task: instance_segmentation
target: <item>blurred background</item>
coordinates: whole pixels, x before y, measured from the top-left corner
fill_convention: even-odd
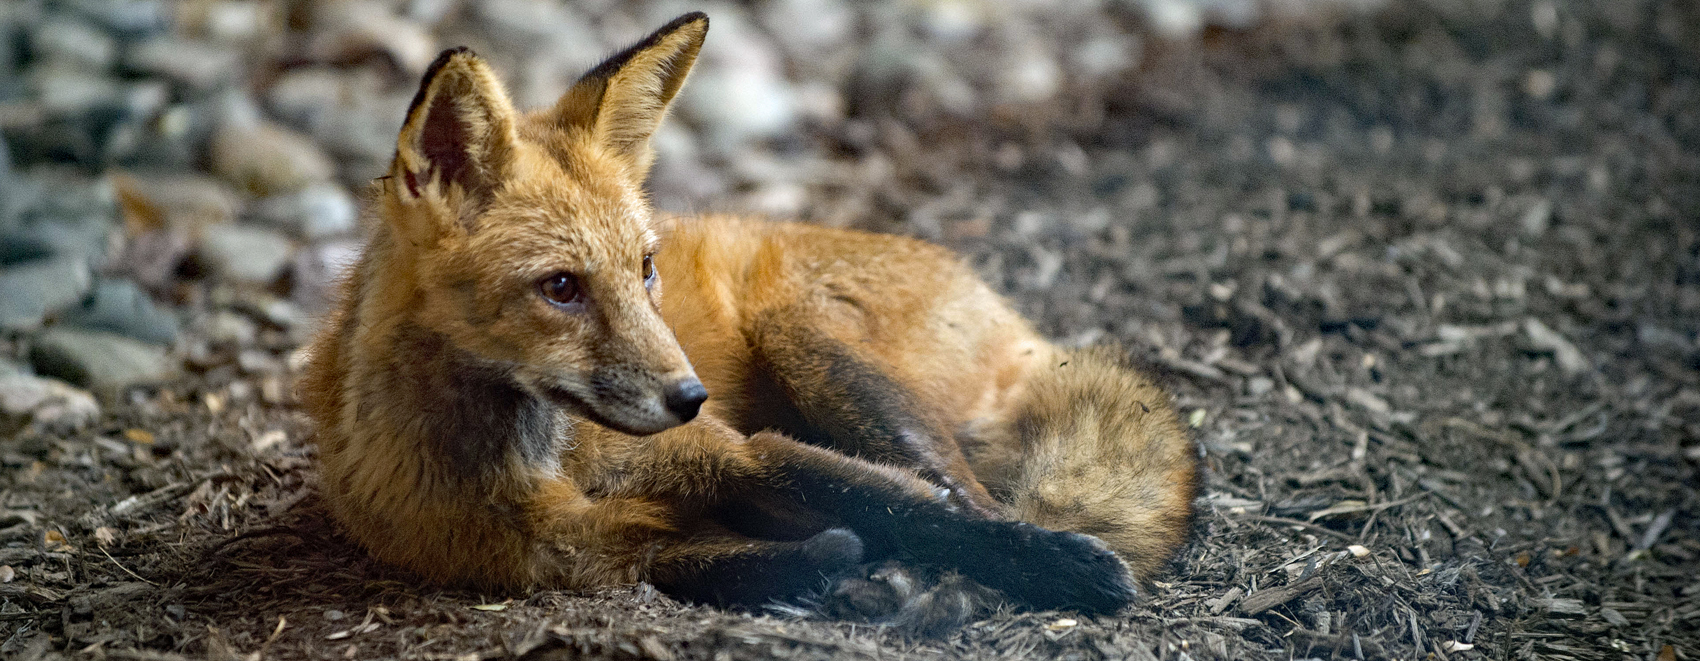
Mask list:
[[[654,141],[661,156],[651,185],[659,208],[751,211],[828,223],[904,230],[938,239],[948,229],[897,181],[928,170],[952,200],[974,196],[969,180],[949,181],[961,158],[989,159],[1005,172],[1053,161],[1074,172],[1089,167],[1082,147],[1057,132],[1095,133],[1118,107],[1153,105],[1184,113],[1188,99],[1137,99],[1130,79],[1161,51],[1192,49],[1206,30],[1242,30],[1277,21],[1331,22],[1376,8],[1373,0],[1113,0],[1053,3],[1028,0],[781,0],[729,3],[520,0],[10,0],[0,8],[0,166],[0,325],[29,331],[51,320],[100,327],[149,342],[171,342],[174,314],[150,310],[152,302],[196,306],[205,281],[267,289],[279,316],[321,311],[327,274],[357,250],[359,195],[390,159],[399,123],[424,68],[442,48],[467,44],[495,63],[521,108],[551,103],[587,68],[680,13],[699,8],[712,15],[712,34],[674,115]],[[972,154],[935,153],[943,143],[961,145],[967,136]],[[995,203],[975,223],[1015,212]]]

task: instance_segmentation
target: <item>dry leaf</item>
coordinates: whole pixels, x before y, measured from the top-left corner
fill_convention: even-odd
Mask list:
[[[1047,629],[1053,631],[1059,631],[1072,628],[1079,625],[1077,620],[1069,618],[1063,618],[1051,623],[1046,626]]]
[[[99,527],[94,531],[94,535],[97,542],[102,548],[111,546],[116,542],[118,531],[110,527]]]
[[[1354,557],[1364,557],[1370,554],[1370,550],[1366,547],[1361,545],[1351,545],[1347,547],[1347,551],[1351,553]]]
[[[1676,655],[1675,648],[1669,644],[1665,644],[1657,656],[1657,661],[1676,661]]]
[[[16,571],[9,565],[0,565],[0,583],[10,583],[16,576]]]
[[[502,603],[500,604],[480,604],[471,606],[471,608],[476,610],[497,612],[504,611],[507,607],[507,603]]]
[[[123,435],[129,441],[142,444],[153,444],[155,441],[155,435],[143,429],[131,428],[124,430]]]

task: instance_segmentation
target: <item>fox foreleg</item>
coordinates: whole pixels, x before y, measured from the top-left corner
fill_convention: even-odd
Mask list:
[[[694,488],[717,499],[778,499],[804,506],[848,530],[840,534],[830,530],[793,547],[769,546],[715,566],[711,558],[676,563],[670,566],[739,567],[765,556],[773,559],[772,570],[780,570],[781,561],[803,561],[805,574],[828,576],[836,563],[853,556],[847,536],[857,539],[868,560],[897,557],[951,568],[1028,606],[1040,608],[1075,608],[1090,612],[1111,612],[1130,602],[1137,592],[1124,564],[1096,538],[1075,533],[1051,531],[1020,522],[989,520],[965,513],[941,499],[933,485],[910,472],[857,459],[768,432],[745,438],[730,429],[713,426],[714,434],[658,434],[645,466],[634,470],[629,488],[648,490]],[[716,485],[680,483],[676,475],[715,473]],[[689,589],[693,577],[660,579]],[[736,587],[696,587],[725,594],[740,593]],[[722,582],[747,574],[733,570]],[[716,575],[706,568],[695,576]]]

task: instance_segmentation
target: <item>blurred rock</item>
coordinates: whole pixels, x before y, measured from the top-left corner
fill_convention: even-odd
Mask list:
[[[208,2],[196,2],[178,3],[177,22],[179,29],[192,34],[216,41],[231,43],[245,43],[268,36],[275,28],[271,7],[268,3],[246,1],[219,0]]]
[[[97,331],[108,331],[154,344],[172,345],[178,336],[179,324],[174,314],[157,306],[147,293],[133,282],[126,280],[105,279],[97,282],[90,293],[81,303],[66,310],[60,317],[60,322],[65,326]]]
[[[335,165],[309,138],[288,129],[262,120],[247,127],[233,121],[228,123],[214,134],[209,154],[212,170],[221,177],[257,195],[263,196],[296,191],[315,183],[329,180],[335,176]]]
[[[410,87],[384,92],[384,77],[369,69],[346,73],[324,67],[308,67],[286,74],[267,90],[265,98],[268,106],[276,115],[292,126],[306,132],[338,158],[347,182],[363,182],[381,174],[393,154],[397,132],[413,93]]]
[[[112,66],[116,59],[117,47],[113,39],[104,32],[83,21],[62,15],[55,15],[36,27],[31,37],[34,58],[39,61],[82,68],[91,71],[104,71]]]
[[[275,231],[265,228],[239,224],[226,224],[206,227],[197,244],[195,252],[199,263],[206,269],[209,275],[247,284],[268,284],[276,279],[295,252],[295,245],[290,239]]]
[[[840,51],[854,37],[857,21],[856,13],[849,4],[835,0],[773,0],[760,10],[759,19],[767,32],[775,37],[793,58],[818,57]]]
[[[312,3],[313,36],[307,46],[307,53],[312,59],[322,62],[347,65],[366,62],[375,57],[381,57],[409,77],[419,77],[437,53],[435,41],[423,25],[391,12],[389,3],[366,0],[340,0]]]
[[[98,420],[101,408],[90,393],[58,380],[31,375],[9,364],[0,364],[0,414],[6,418],[8,427],[26,426],[49,433],[70,433],[79,431]]]
[[[327,237],[351,234],[357,229],[358,208],[354,198],[339,185],[327,182],[314,184],[298,191],[264,198],[254,203],[251,215],[254,219],[272,226],[298,235],[310,240]]]
[[[120,173],[112,177],[126,225],[132,232],[167,228],[192,232],[208,225],[230,222],[240,210],[242,200],[223,183],[208,176],[196,174],[158,175],[135,173]]]
[[[229,310],[218,310],[206,321],[204,331],[208,340],[221,345],[240,347],[252,345],[257,337],[259,332],[256,324],[246,316]]]
[[[170,27],[172,15],[172,3],[162,0],[63,0],[59,4],[125,38],[143,37],[163,32]]]
[[[978,105],[977,93],[971,84],[961,76],[950,62],[935,52],[899,33],[884,35],[865,48],[855,64],[848,82],[849,91],[846,95],[851,116],[872,116],[895,111],[901,106],[918,115],[938,111],[961,116],[971,114]]]
[[[198,91],[209,91],[235,81],[242,74],[242,53],[233,47],[206,42],[169,37],[158,37],[132,46],[125,55],[126,68],[142,73],[163,76]]]
[[[113,393],[129,386],[161,382],[175,373],[175,366],[165,350],[159,347],[111,333],[56,328],[45,331],[33,338],[29,356],[35,371],[99,393]]]
[[[1038,103],[1052,98],[1061,88],[1063,81],[1063,73],[1050,44],[1036,35],[1020,34],[1012,37],[1010,44],[1003,49],[1003,64],[998,68],[997,89],[999,97],[1006,101],[1025,103]]]
[[[127,278],[151,290],[159,292],[168,291],[177,280],[180,268],[193,250],[193,243],[188,232],[165,229],[160,229],[132,235],[121,253],[107,265],[106,270],[109,274]]]
[[[0,328],[13,329],[32,329],[40,326],[47,315],[54,313],[79,301],[91,286],[92,277],[86,261],[72,257],[56,257],[0,267]]]
[[[17,190],[12,167],[11,153],[4,136],[0,134],[0,194],[0,219],[0,232],[11,226],[15,220],[18,211],[26,200],[22,199]]]
[[[1101,79],[1116,75],[1136,67],[1141,59],[1142,44],[1137,35],[1118,33],[1106,30],[1091,37],[1073,46],[1069,53],[1070,64],[1083,77],[1089,79]]]
[[[102,71],[90,71],[74,67],[37,63],[24,73],[42,110],[50,115],[65,117],[77,116],[98,106],[110,105],[121,97],[121,85],[118,80]]]
[[[315,66],[295,69],[281,75],[267,90],[264,98],[270,110],[283,121],[295,127],[309,131],[346,98],[349,93],[345,85],[345,75],[335,68]]]
[[[483,0],[472,3],[472,15],[493,42],[507,46],[515,53],[525,53],[523,62],[510,73],[513,95],[519,107],[535,107],[554,103],[583,72],[606,55],[614,44],[605,44],[592,22],[571,5],[547,0]]]
[[[791,129],[796,119],[792,90],[784,75],[782,59],[766,36],[750,23],[740,9],[729,5],[715,8],[712,19],[715,36],[705,43],[690,82],[681,94],[680,109],[700,126],[710,148],[730,151],[746,141],[775,137]]]
[[[51,256],[79,259],[95,269],[104,264],[112,246],[115,210],[111,184],[104,180],[91,181],[78,177],[65,177],[55,172],[43,176],[33,171],[30,176],[18,181],[7,191],[8,195],[16,193],[25,203],[11,226],[0,228],[0,255],[5,255],[5,261],[22,261]]]
[[[658,207],[668,209],[687,209],[701,200],[712,199],[726,191],[728,187],[725,177],[705,163],[692,133],[677,123],[664,122],[650,139],[657,157],[649,178],[648,187]]]

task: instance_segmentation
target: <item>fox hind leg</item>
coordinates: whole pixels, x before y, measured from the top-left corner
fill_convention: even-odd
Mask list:
[[[832,580],[846,574],[862,561],[863,543],[852,531],[833,527],[802,541],[775,541],[716,536],[698,541],[685,540],[659,550],[648,572],[648,580],[664,592],[694,602],[750,608],[788,599],[817,593]]]
[[[791,407],[766,420],[747,422],[775,428],[810,443],[875,462],[915,469],[925,478],[950,490],[950,500],[979,516],[998,519],[999,506],[974,475],[952,436],[919,406],[907,388],[884,372],[877,363],[857,354],[851,347],[808,323],[809,311],[800,306],[791,306],[762,314],[751,327],[755,378],[762,382],[757,388],[770,389]]]

